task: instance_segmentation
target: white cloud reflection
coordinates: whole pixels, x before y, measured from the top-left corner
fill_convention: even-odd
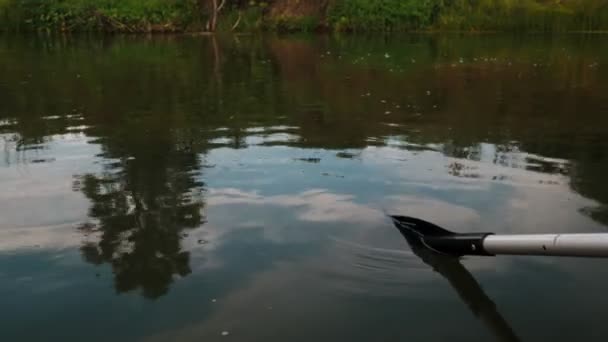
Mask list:
[[[222,188],[220,189],[211,189],[208,193],[207,204],[211,206],[243,204],[252,205],[276,206],[296,209],[297,218],[304,221],[315,222],[371,222],[376,221],[383,216],[382,211],[360,204],[354,203],[355,195],[338,194],[332,193],[324,189],[314,189],[291,195],[282,195],[264,196],[255,191],[249,192],[233,188]]]

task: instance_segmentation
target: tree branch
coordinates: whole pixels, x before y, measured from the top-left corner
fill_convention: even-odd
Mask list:
[[[240,22],[242,17],[241,15],[241,11],[239,11],[239,15],[237,20],[234,24],[231,29],[231,31],[234,31],[238,26]]]
[[[216,11],[219,13],[224,6],[226,2],[226,0],[222,0],[220,4],[217,7]]]

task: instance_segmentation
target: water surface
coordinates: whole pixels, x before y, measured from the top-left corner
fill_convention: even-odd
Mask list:
[[[235,37],[37,36],[0,36],[0,299],[0,339],[4,341],[204,341],[493,341],[606,341],[608,261],[593,259],[506,257],[447,260],[413,250],[386,218],[384,212],[416,216],[460,232],[534,233],[604,232],[608,226],[608,76],[608,36],[495,36],[305,37],[239,36]]]

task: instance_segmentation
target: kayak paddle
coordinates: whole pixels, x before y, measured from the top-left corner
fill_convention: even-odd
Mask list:
[[[392,222],[403,234],[407,234],[412,239],[416,239],[425,247],[435,252],[459,257],[467,255],[490,256],[499,255],[533,255],[556,256],[587,257],[608,257],[608,233],[555,234],[524,234],[502,235],[491,233],[456,233],[420,219],[405,216],[391,215]]]

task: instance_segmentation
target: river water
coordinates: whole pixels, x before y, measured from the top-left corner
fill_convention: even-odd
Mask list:
[[[420,258],[386,218],[385,212],[419,217],[459,232],[533,233],[606,232],[608,221],[608,36],[409,35],[384,37],[326,36],[24,36],[0,36],[0,340],[5,341],[600,341],[608,341],[608,264],[607,260],[540,257],[471,257],[460,260]]]

